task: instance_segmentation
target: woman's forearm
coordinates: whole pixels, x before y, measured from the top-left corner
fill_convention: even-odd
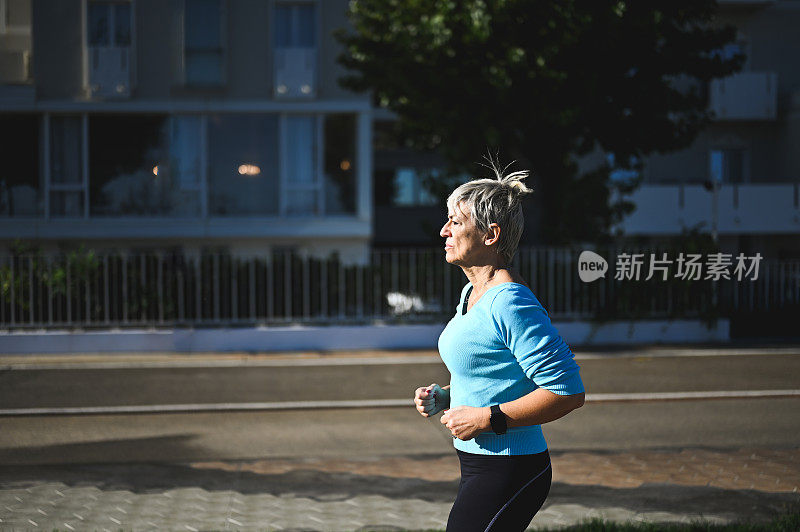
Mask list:
[[[515,427],[533,425],[539,425],[556,420],[584,404],[584,394],[559,395],[542,388],[540,388],[516,400],[501,404],[500,409],[506,415],[508,427]]]

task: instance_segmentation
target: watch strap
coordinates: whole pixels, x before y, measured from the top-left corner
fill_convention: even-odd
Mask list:
[[[507,433],[507,418],[498,405],[492,405],[490,408],[491,413],[490,416],[490,424],[492,429],[496,434],[501,435]]]

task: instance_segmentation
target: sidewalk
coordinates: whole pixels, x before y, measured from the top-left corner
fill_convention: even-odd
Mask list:
[[[275,530],[315,530],[326,531],[443,529],[457,488],[458,464],[454,454],[423,457],[413,456],[353,459],[281,459],[173,464],[146,464],[67,466],[5,466],[0,476],[0,530]],[[547,502],[532,523],[532,527],[559,527],[597,516],[614,521],[685,522],[700,518],[722,523],[738,520],[766,521],[800,503],[800,448],[776,450],[768,449],[651,451],[616,453],[584,452],[553,452],[554,484]]]

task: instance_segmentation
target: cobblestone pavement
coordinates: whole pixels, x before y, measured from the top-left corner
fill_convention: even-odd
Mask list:
[[[454,454],[423,456],[369,457],[358,459],[279,459],[171,464],[137,464],[4,467],[0,472],[0,530],[243,530],[326,531],[443,529],[457,488],[458,464]],[[751,448],[735,450],[693,449],[612,453],[598,452],[552,452],[554,483],[549,499],[532,524],[532,528],[573,524],[594,516],[619,521],[689,521],[700,518],[718,522],[741,520],[767,520],[800,504],[800,448],[782,449]]]

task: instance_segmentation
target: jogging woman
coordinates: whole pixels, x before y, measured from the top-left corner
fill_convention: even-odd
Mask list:
[[[531,192],[522,181],[529,174],[525,171],[504,175],[496,168],[496,179],[478,179],[459,186],[447,199],[448,218],[439,235],[445,238],[446,262],[460,266],[469,281],[462,291],[456,311],[439,338],[439,352],[452,377],[448,386],[433,384],[415,390],[415,405],[425,418],[444,410],[441,421],[452,434],[462,470],[459,490],[448,520],[447,532],[509,532],[525,530],[546,499],[552,482],[550,459],[540,425],[557,419],[584,404],[584,389],[573,354],[551,323],[546,311],[517,272],[510,268],[523,229],[522,196]]]

